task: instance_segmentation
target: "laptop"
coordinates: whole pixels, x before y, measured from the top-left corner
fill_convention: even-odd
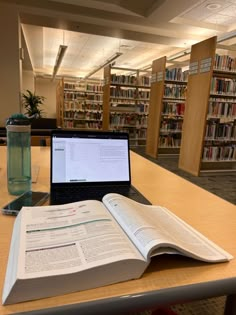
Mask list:
[[[131,185],[131,176],[129,146],[129,138],[128,133],[122,132],[91,131],[71,130],[56,129],[51,131],[51,161],[50,192],[50,204],[63,204],[83,200],[102,200],[103,196],[108,193],[118,193],[144,204],[150,204],[150,202],[136,189]]]

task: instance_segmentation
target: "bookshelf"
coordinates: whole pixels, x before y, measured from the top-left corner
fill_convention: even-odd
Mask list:
[[[197,176],[204,172],[215,172],[236,170],[236,90],[235,81],[236,77],[235,64],[234,58],[227,56],[220,56],[216,54],[216,46],[217,38],[213,37],[192,46],[190,64],[190,70],[187,91],[187,104],[184,118],[183,135],[181,146],[179,162],[179,167],[187,172]]]
[[[149,109],[150,87],[150,78],[148,72],[135,69],[131,69],[115,67],[109,65],[104,68],[104,84],[103,107],[103,130],[124,131],[129,133],[130,143],[131,146],[138,146],[146,144],[146,139],[147,121]]]
[[[148,121],[147,138],[146,153],[155,158],[160,154],[179,154],[180,146],[182,132],[183,117],[185,108],[185,99],[187,80],[187,72],[183,72],[181,68],[166,68],[166,57],[161,58],[153,61],[152,66],[151,92],[149,117]]]
[[[63,125],[63,121],[64,103],[64,90],[63,92],[64,85],[63,80],[60,80],[57,85],[56,90],[56,105],[57,103],[56,109],[56,113],[57,125],[58,127],[62,127]]]
[[[64,95],[63,106],[63,110],[62,127],[66,128],[87,129],[102,129],[103,107],[102,108],[103,100],[103,86],[102,81],[94,80],[83,80],[75,81],[63,80],[63,89]]]

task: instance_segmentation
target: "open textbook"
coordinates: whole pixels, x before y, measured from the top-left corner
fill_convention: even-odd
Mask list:
[[[12,238],[4,287],[2,299],[3,304],[9,304],[79,291],[137,278],[141,277],[150,262],[151,257],[165,253],[180,254],[207,262],[223,262],[232,259],[233,257],[187,224],[167,209],[159,206],[149,206],[141,204],[118,194],[109,194],[103,197],[103,202],[89,200],[57,206],[23,207],[15,221]]]

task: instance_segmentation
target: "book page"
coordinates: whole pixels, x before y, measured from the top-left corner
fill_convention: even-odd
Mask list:
[[[19,277],[24,279],[40,277],[50,275],[50,276],[81,271],[106,264],[123,260],[134,259],[145,260],[140,253],[101,202],[91,200],[56,206],[28,207],[23,208],[20,213],[21,217],[21,236],[19,264]]]
[[[5,279],[5,283],[3,289],[2,298],[3,302],[6,298],[11,288],[14,284],[17,277],[17,271],[19,262],[18,258],[19,252],[20,242],[20,238],[19,236],[21,232],[20,231],[20,225],[21,217],[17,216],[15,220],[14,225],[11,242],[10,249],[11,255],[9,255],[8,263],[8,267],[6,271]]]
[[[144,205],[118,194],[109,194],[104,197],[103,201],[112,214],[142,253],[147,259],[156,255],[165,253],[182,254],[190,257],[209,262],[213,262],[226,261],[233,258],[231,255],[212,242],[164,207]]]

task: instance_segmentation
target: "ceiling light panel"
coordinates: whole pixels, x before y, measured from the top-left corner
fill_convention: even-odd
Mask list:
[[[236,22],[236,21],[235,17],[228,16],[220,14],[215,14],[208,17],[209,18],[204,19],[204,22],[206,22],[214,24],[226,25],[230,25]]]
[[[219,13],[223,15],[230,16],[235,18],[236,16],[236,5],[230,5],[230,6],[222,10],[221,9]]]
[[[63,30],[46,28],[43,28],[43,62],[44,66],[47,71],[48,72],[52,73],[57,56],[58,52],[58,47],[61,45],[65,45],[65,38]]]
[[[221,9],[221,4],[219,3],[213,3],[215,2],[208,4],[206,5],[206,9],[210,10],[211,11],[215,11],[219,9]]]
[[[58,75],[70,75],[73,73],[80,77],[84,77],[89,73],[105,62],[109,57],[117,52],[123,53],[116,62],[118,66],[130,60],[131,63],[130,68],[139,68],[146,65],[151,60],[156,59],[163,54],[162,52],[167,50],[167,46],[150,43],[144,43],[136,41],[127,40],[86,34],[81,34],[77,32],[66,31],[47,28],[44,28],[44,65],[47,70],[47,73],[51,73],[53,68],[59,45],[68,45],[66,55],[63,60],[63,64],[58,71]]]
[[[53,29],[45,28],[44,41],[45,52],[49,57],[45,61],[45,67],[51,67],[53,66],[58,47],[61,44],[66,44],[68,48],[66,56],[63,61],[63,65],[58,73],[61,75],[65,75],[74,71],[81,74],[83,76],[97,66],[102,63],[111,55],[117,51],[118,43],[117,39],[113,38],[103,37],[93,35],[81,34],[76,32],[57,30]]]
[[[209,0],[205,1],[200,1],[198,5],[186,12],[182,15],[180,16],[189,19],[199,20],[203,20],[210,16],[214,13],[217,14],[217,13],[222,11],[225,8],[229,7],[231,4],[228,2],[224,0],[218,0],[214,1]],[[212,8],[216,7],[215,8],[215,9]]]

